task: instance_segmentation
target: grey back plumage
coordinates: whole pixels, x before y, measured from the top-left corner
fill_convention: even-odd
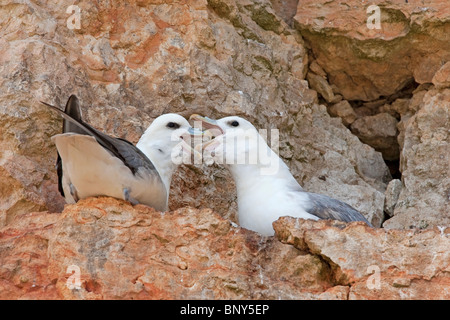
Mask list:
[[[307,208],[307,212],[316,216],[322,219],[329,219],[338,220],[346,222],[357,221],[362,221],[366,223],[372,227],[368,220],[359,212],[355,209],[349,205],[341,201],[332,198],[325,195],[313,193],[307,193],[311,204],[310,208]]]

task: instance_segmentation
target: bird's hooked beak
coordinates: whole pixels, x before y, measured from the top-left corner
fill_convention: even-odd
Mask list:
[[[197,114],[194,114],[190,116],[189,120],[194,122],[199,121],[201,122],[201,128],[205,130],[215,130],[217,131],[213,133],[221,133],[215,135],[217,136],[224,133],[222,129],[218,124],[217,120],[216,120],[206,117],[201,116]]]
[[[206,148],[210,149],[214,149],[218,145],[221,143],[218,141],[217,137],[221,136],[226,132],[221,128],[216,120],[206,117],[201,116],[197,114],[190,115],[189,121],[194,121],[194,123],[199,121],[201,125],[202,131],[204,136],[210,137],[210,140],[200,145],[196,145],[195,148],[196,152],[200,152],[200,150],[205,150]]]

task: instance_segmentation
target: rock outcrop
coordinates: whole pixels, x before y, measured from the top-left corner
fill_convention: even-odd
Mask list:
[[[324,1],[299,1],[293,24],[312,51],[309,71],[329,84],[322,84],[319,88],[329,88],[333,91],[316,89],[328,105],[328,111],[332,116],[340,117],[356,136],[383,154],[383,158],[391,165],[399,162],[390,172],[397,178],[401,178],[402,184],[398,203],[392,205],[394,217],[383,224],[388,228],[426,228],[430,226],[448,226],[450,214],[450,137],[450,98],[448,94],[450,49],[449,41],[450,19],[443,11],[449,4],[438,0],[429,1],[425,4],[419,1],[394,2],[381,0],[368,3],[357,1],[334,2]],[[331,95],[340,95],[344,99],[336,105],[330,102]]]
[[[274,223],[277,237],[284,243],[291,244],[298,248],[319,256],[330,264],[335,283],[340,285],[349,286],[349,299],[448,299],[450,294],[449,287],[450,282],[449,228],[436,228],[425,231],[413,230],[397,230],[371,229],[362,223],[354,223],[347,225],[339,222],[323,221],[316,222],[295,219],[290,217],[283,217]]]
[[[450,25],[446,0],[396,2],[375,0],[371,9],[360,1],[223,0],[83,2],[59,1],[28,2],[7,0],[0,3],[0,297],[10,299],[244,299],[449,299],[450,151]],[[49,137],[61,132],[62,118],[38,103],[44,101],[62,107],[71,93],[79,96],[85,120],[105,133],[136,142],[154,118],[170,111],[187,117],[194,113],[216,118],[238,114],[265,130],[278,129],[279,153],[303,188],[342,200],[357,208],[377,229],[371,229],[359,223],[316,222],[282,218],[275,223],[276,237],[265,238],[236,226],[236,192],[230,173],[220,165],[184,164],[173,177],[169,202],[170,212],[161,213],[140,205],[133,207],[123,201],[104,198],[88,199],[66,207],[57,189],[55,168],[56,150]],[[80,288],[72,288],[75,275],[80,275]],[[378,9],[381,29],[375,28]]]
[[[412,116],[405,116],[403,130],[400,168],[402,172],[403,187],[394,211],[394,217],[386,221],[384,225],[389,228],[407,228],[411,227],[424,228],[431,226],[448,226],[450,222],[450,89],[432,89],[422,96],[421,108]]]
[[[276,237],[264,237],[235,225],[210,209],[181,208],[172,212],[161,213],[142,205],[132,206],[127,202],[110,198],[88,198],[74,205],[67,205],[62,214],[39,212],[20,215],[0,230],[0,298],[5,299],[401,299],[449,299],[450,269],[450,228],[408,231],[373,229],[360,222],[348,224],[330,221],[310,221],[285,217],[275,222]]]
[[[448,6],[447,1],[435,0],[424,2],[416,0],[400,1],[378,0],[367,2],[349,0],[343,2],[306,0],[299,2],[294,20],[295,26],[311,47],[316,61],[326,72],[330,82],[345,99],[371,101],[383,96],[389,96],[396,93],[413,80],[418,83],[431,83],[435,74],[450,58],[449,16],[445,13]]]

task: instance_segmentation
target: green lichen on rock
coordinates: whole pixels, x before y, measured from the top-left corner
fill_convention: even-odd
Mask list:
[[[282,27],[280,19],[266,9],[266,7],[252,6],[246,6],[246,9],[250,11],[252,20],[256,22],[260,27],[267,31],[272,31],[278,34],[282,33]]]
[[[262,43],[265,42],[253,31],[252,31],[246,23],[244,23],[243,19],[240,13],[241,10],[245,10],[240,6],[232,7],[224,1],[218,0],[208,0],[208,4],[218,16],[231,22],[231,23],[237,30],[242,37]]]
[[[208,0],[208,4],[220,17],[228,19],[230,18],[230,14],[232,11],[232,10],[228,5],[228,4],[220,0]]]

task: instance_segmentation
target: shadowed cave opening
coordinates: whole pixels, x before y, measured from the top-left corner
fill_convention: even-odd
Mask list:
[[[388,107],[399,102],[407,101],[411,99],[415,90],[418,88],[419,84],[412,79],[410,79],[402,89],[389,96],[380,96],[376,101],[364,101],[358,100],[348,101],[357,114],[362,109],[366,109],[359,113],[362,114],[369,109],[369,116],[375,116],[381,113],[387,113],[397,121],[397,126],[400,121],[402,116],[399,111]],[[371,145],[375,150],[380,151],[393,179],[401,179],[400,162],[400,155],[401,151],[398,142],[399,129],[396,133],[395,139],[391,139],[390,148],[394,149],[398,149],[398,153],[393,157],[379,148],[376,144],[372,144],[365,139],[358,136],[356,130],[352,130],[350,125],[350,130],[364,143]],[[390,141],[387,138],[386,141]]]
[[[342,100],[335,103],[328,103],[319,93],[319,103],[326,105],[330,116],[335,117],[341,117],[345,126],[362,142],[369,145],[382,154],[385,163],[389,169],[392,179],[401,179],[400,162],[400,147],[398,139],[399,131],[397,126],[401,119],[401,105],[409,102],[419,85],[414,79],[410,79],[402,89],[389,96],[381,96],[377,99],[372,101],[354,100]],[[348,109],[355,116],[351,121],[345,119],[349,113]],[[341,110],[332,110],[338,105]]]

